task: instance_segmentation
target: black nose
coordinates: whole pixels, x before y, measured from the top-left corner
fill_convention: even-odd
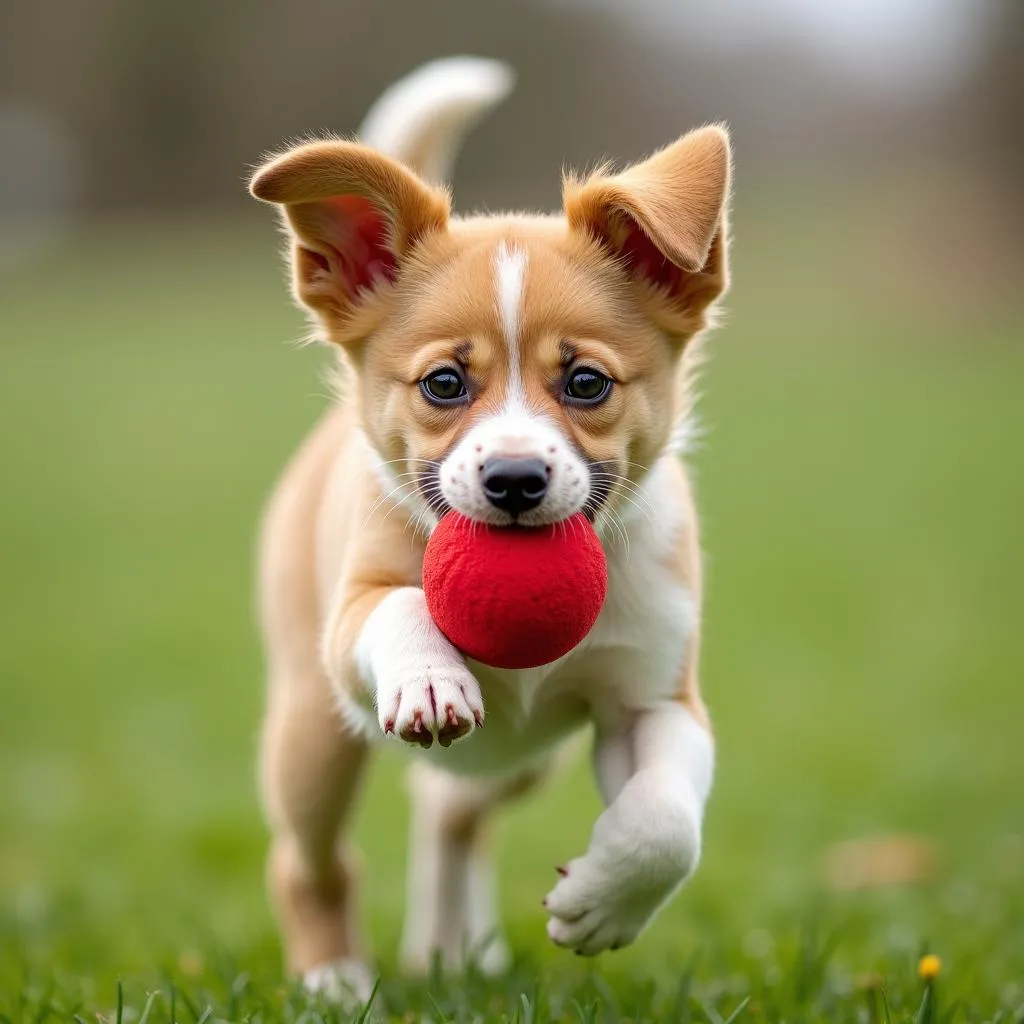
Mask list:
[[[530,458],[510,458],[494,457],[485,461],[482,472],[482,487],[487,498],[496,508],[516,516],[538,506],[543,499],[547,489],[549,470],[542,460]]]

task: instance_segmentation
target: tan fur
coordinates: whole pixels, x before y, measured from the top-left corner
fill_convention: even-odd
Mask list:
[[[269,675],[267,709],[262,738],[261,780],[266,813],[274,835],[268,866],[268,880],[283,933],[289,970],[301,972],[329,959],[360,956],[356,927],[351,856],[338,845],[338,828],[347,813],[365,761],[366,744],[342,733],[337,724],[331,690],[318,655],[318,633],[323,610],[317,583],[317,526],[329,471],[351,427],[343,412],[331,412],[309,438],[283,476],[267,514],[263,532],[260,597]]]
[[[697,608],[701,608],[703,587],[700,544],[697,526],[697,514],[690,485],[680,465],[678,480],[678,500],[680,507],[688,509],[683,521],[688,525],[680,533],[673,551],[674,557],[672,567],[673,574],[685,583],[687,590],[692,594]],[[705,728],[710,730],[710,720],[700,692],[698,677],[700,646],[699,622],[688,646],[675,698],[681,704],[686,707]]]
[[[564,217],[506,216],[451,220],[447,195],[396,162],[352,142],[318,142],[296,148],[261,167],[251,183],[254,196],[282,206],[292,236],[296,296],[314,315],[320,336],[342,348],[347,377],[347,398],[325,416],[280,481],[266,518],[262,549],[261,606],[270,680],[263,744],[262,783],[274,838],[269,871],[290,969],[303,972],[331,960],[362,955],[355,922],[351,855],[336,839],[349,814],[367,755],[366,741],[342,726],[331,685],[355,694],[363,687],[352,653],[367,617],[395,588],[418,586],[429,521],[387,495],[376,459],[400,481],[427,460],[439,460],[477,422],[504,402],[509,354],[494,296],[494,252],[502,241],[527,255],[519,332],[524,386],[535,411],[544,413],[590,459],[618,466],[621,479],[608,496],[609,515],[625,510],[631,490],[660,455],[689,403],[686,378],[678,372],[682,347],[705,325],[708,306],[727,287],[725,204],[728,188],[728,139],[720,129],[702,129],[619,175],[566,180]],[[397,269],[395,282],[360,291],[347,288],[340,266],[353,239],[343,215],[367,212],[383,221]],[[516,775],[510,783],[465,790],[466,799],[445,809],[440,826],[457,847],[480,843],[486,816],[498,802],[518,792],[527,776]],[[681,272],[681,286],[669,295],[624,268],[617,234],[621,217],[628,217]],[[672,485],[685,524],[673,548],[670,571],[699,604],[700,562],[692,499],[681,466]],[[609,401],[592,409],[571,408],[557,398],[568,344],[578,361],[603,371],[616,382]],[[476,390],[469,408],[439,409],[422,401],[417,384],[429,370],[455,362],[464,364]],[[697,682],[697,637],[693,636],[675,698],[707,724]],[[356,197],[361,205],[331,204],[339,197]]]

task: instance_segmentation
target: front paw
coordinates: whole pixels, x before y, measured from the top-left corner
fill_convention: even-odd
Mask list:
[[[474,728],[482,726],[484,719],[483,699],[477,681],[464,665],[448,665],[440,668],[427,667],[404,672],[391,679],[383,679],[377,690],[377,706],[379,723],[384,734],[397,734],[403,741],[429,748],[436,739],[443,748],[468,735]]]
[[[564,868],[558,869],[565,874],[543,902],[550,916],[546,933],[556,945],[574,950],[581,955],[592,956],[604,951],[618,949],[633,942],[675,888],[675,884],[653,883],[638,877],[609,877],[586,856],[572,861]]]
[[[700,835],[699,818],[688,815],[684,828],[681,814],[671,835],[649,836],[647,843],[635,832],[630,842],[625,835],[612,838],[602,834],[601,822],[596,831],[596,839],[587,854],[558,869],[561,878],[543,901],[550,916],[547,928],[548,937],[557,945],[575,950],[580,955],[592,956],[606,950],[614,950],[632,943],[692,871],[699,857]]]

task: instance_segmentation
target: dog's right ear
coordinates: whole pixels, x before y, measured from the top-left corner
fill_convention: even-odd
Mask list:
[[[344,343],[350,338],[354,317],[368,301],[395,278],[414,245],[427,234],[446,230],[451,205],[447,193],[429,186],[402,165],[365,146],[345,141],[320,141],[299,146],[265,163],[253,176],[249,190],[258,199],[281,206],[292,241],[293,289],[296,299],[314,313],[324,328],[327,339]]]

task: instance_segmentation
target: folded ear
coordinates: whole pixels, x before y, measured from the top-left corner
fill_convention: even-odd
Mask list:
[[[694,130],[648,159],[612,176],[600,172],[583,181],[570,177],[564,181],[564,207],[571,229],[587,233],[618,258],[646,292],[656,319],[670,333],[684,340],[706,326],[708,306],[726,290],[728,284],[726,219],[730,180],[730,147],[726,130],[712,126]]]
[[[325,141],[301,145],[264,164],[253,176],[249,189],[256,198],[281,206],[292,241],[293,288],[296,299],[317,315],[332,340],[342,340],[345,327],[372,293],[394,280],[403,262],[417,241],[429,233],[446,229],[450,208],[447,193],[427,185],[404,166],[360,144],[342,141]]]

